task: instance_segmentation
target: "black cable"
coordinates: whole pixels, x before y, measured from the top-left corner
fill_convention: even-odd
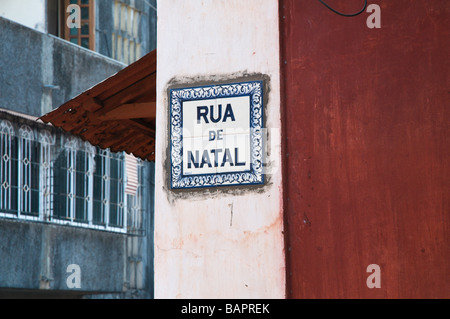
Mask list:
[[[367,0],[365,0],[364,7],[359,11],[355,13],[350,14],[346,14],[338,11],[329,6],[329,5],[322,0],[317,0],[320,2],[329,9],[335,13],[342,16],[347,17],[351,17],[356,16],[360,14],[366,10],[367,4]]]

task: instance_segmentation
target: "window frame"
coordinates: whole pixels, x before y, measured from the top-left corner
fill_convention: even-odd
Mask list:
[[[110,205],[111,179],[111,171],[110,173],[111,160],[121,153],[112,153],[108,150],[102,150],[82,141],[76,137],[72,136],[65,139],[61,139],[62,144],[59,153],[65,155],[65,162],[67,167],[62,168],[55,164],[55,169],[67,174],[63,180],[66,184],[65,193],[59,194],[55,193],[52,195],[63,197],[61,200],[65,200],[64,212],[55,213],[58,207],[54,207],[51,218],[52,221],[63,224],[67,223],[78,226],[98,229],[113,230],[116,232],[127,232],[127,219],[124,213],[127,204],[125,198],[123,205],[121,216],[122,225],[113,225],[110,223],[111,211]],[[77,167],[80,154],[84,154],[85,165],[88,169],[84,171],[84,185],[85,209],[85,215],[86,219],[77,219],[77,199],[84,199],[77,193],[78,187],[77,174],[82,173]],[[101,169],[100,188],[100,213],[101,219],[99,223],[95,219],[96,201],[94,188],[95,188],[96,171]],[[120,170],[122,173],[121,179],[124,180],[125,164],[122,160]],[[122,184],[122,193],[124,193],[124,187]],[[124,198],[125,194],[118,194]],[[65,199],[63,195],[67,195]]]
[[[19,217],[24,216],[39,219],[41,215],[40,210],[40,171],[41,161],[40,155],[41,149],[40,142],[35,137],[34,130],[30,127],[26,125],[22,125],[19,130],[18,141],[18,213]],[[34,177],[33,170],[34,170],[33,165],[37,165],[38,172],[37,177]],[[37,192],[37,202],[33,200],[33,192]],[[38,185],[37,189],[33,189],[33,185],[36,181]],[[38,205],[37,210],[33,203]],[[38,154],[34,153],[36,150]]]
[[[89,15],[88,19],[82,19],[82,14],[80,11],[80,17],[81,27],[77,29],[77,35],[71,34],[71,29],[67,25],[67,21],[71,13],[67,11],[68,6],[75,3],[71,3],[71,0],[64,0],[64,10],[63,14],[64,18],[62,22],[62,28],[63,32],[62,37],[66,40],[74,44],[70,39],[77,39],[77,45],[87,48],[82,45],[82,39],[87,38],[89,42],[88,49],[94,51],[95,51],[95,0],[87,0],[90,2],[87,4],[82,4],[82,0],[75,0],[77,5],[80,7],[81,11],[85,8],[88,8]],[[87,22],[89,26],[89,34],[85,35],[81,34],[82,27],[84,22]]]
[[[13,164],[12,166],[13,161],[16,161],[16,165],[18,166],[18,158],[14,159],[13,156],[13,143],[16,143],[16,153],[18,152],[17,137],[12,123],[8,120],[2,119],[0,122],[0,159],[1,163],[0,168],[0,214],[13,214],[18,216],[18,207],[12,205],[18,205],[18,198],[13,196],[12,188],[14,180],[18,184],[18,167],[15,170],[16,175],[14,177]],[[18,185],[16,185],[16,192],[18,192]],[[19,154],[15,154],[17,158]],[[15,204],[13,203],[15,198]]]

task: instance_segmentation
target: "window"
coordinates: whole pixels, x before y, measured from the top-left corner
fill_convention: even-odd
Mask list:
[[[102,150],[97,147],[97,154],[95,158],[94,187],[94,211],[93,220],[95,224],[108,225],[116,227],[122,227],[124,224],[124,208],[125,204],[124,199],[124,165],[123,154],[114,154],[107,150]]]
[[[36,217],[39,216],[39,201],[40,179],[39,171],[40,159],[40,146],[38,141],[35,141],[33,130],[28,126],[23,125],[19,130],[19,193],[18,191],[20,209],[19,213]]]
[[[128,64],[132,63],[141,58],[141,48],[139,33],[139,26],[142,13],[135,8],[121,1],[114,1],[113,17],[114,21],[113,23],[114,27],[114,31],[112,35],[113,50],[112,51],[112,58]]]
[[[52,186],[53,169],[52,156],[52,150],[55,143],[55,139],[50,132],[46,131],[40,132],[41,154],[40,165],[41,173],[40,171],[41,189],[42,194],[41,197],[41,202],[40,207],[42,208],[43,220],[49,220],[53,209],[53,203],[51,195],[53,191]]]
[[[142,225],[142,187],[141,182],[142,162],[131,156],[100,149],[76,137],[53,133],[45,129],[39,130],[23,124],[17,125],[7,120],[0,120],[0,217],[23,218],[76,226],[120,232],[140,232]]]
[[[124,153],[113,153],[108,150],[104,150],[92,146],[88,143],[80,141],[77,137],[72,137],[64,143],[64,149],[60,150],[54,165],[55,170],[54,177],[54,204],[53,217],[59,220],[80,223],[85,223],[92,226],[122,228],[126,225],[124,216],[126,209],[125,186],[125,172]]]
[[[140,232],[142,225],[142,190],[141,179],[143,166],[142,161],[137,159],[130,155],[126,155],[123,153],[111,153],[110,151],[97,148],[95,159],[95,169],[93,175],[94,192],[93,195],[93,223],[99,225],[108,225],[112,227],[125,227],[125,222],[129,232]],[[124,221],[127,215],[128,220]]]
[[[94,0],[64,0],[64,18],[63,29],[64,31],[62,37],[67,40],[73,43],[81,46],[88,49],[95,50],[95,21],[94,4]],[[81,10],[80,15],[81,23],[80,28],[75,27],[71,28],[68,27],[66,21],[74,11],[67,12],[67,8],[71,5],[78,5]]]
[[[55,208],[53,214],[54,217],[62,220],[69,220],[73,222],[85,223],[89,223],[92,197],[92,158],[94,155],[95,149],[87,143],[79,141],[76,137],[71,137],[66,142],[64,148],[60,149],[55,162],[54,186],[55,190],[54,198]]]
[[[18,150],[17,139],[12,125],[9,121],[3,120],[0,123],[0,154],[1,158],[0,179],[1,186],[0,199],[0,209],[5,212],[17,214],[18,200],[17,201],[18,187]]]

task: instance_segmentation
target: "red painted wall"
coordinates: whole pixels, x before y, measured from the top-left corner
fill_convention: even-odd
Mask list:
[[[381,29],[369,29],[366,24],[367,12],[353,18],[343,17],[331,12],[318,1],[280,0],[281,53],[284,136],[285,222],[287,269],[287,295],[292,298],[449,298],[449,272],[450,116],[450,49],[450,0],[370,0],[381,7]],[[377,263],[381,268],[381,288],[368,289],[366,266]],[[363,0],[327,0],[330,5],[342,11],[351,12],[361,8]]]

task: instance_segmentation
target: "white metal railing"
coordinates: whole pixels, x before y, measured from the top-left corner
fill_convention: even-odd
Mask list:
[[[59,224],[125,233],[129,231],[134,232],[142,227],[142,210],[141,177],[142,161],[134,159],[132,165],[125,163],[131,159],[123,153],[113,153],[108,150],[102,150],[76,137],[59,134],[52,134],[49,130],[32,128],[26,125],[17,125],[5,119],[0,120],[0,217],[50,222]],[[128,177],[131,184],[127,185]],[[130,171],[130,166],[136,169]]]

